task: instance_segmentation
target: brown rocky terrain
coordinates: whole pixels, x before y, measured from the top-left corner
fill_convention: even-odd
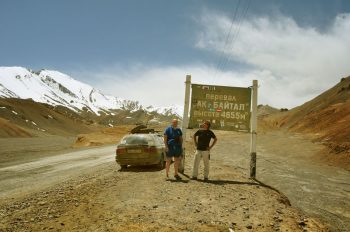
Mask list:
[[[0,133],[0,137],[32,137],[32,136],[29,132],[13,123],[12,123],[5,119],[1,118],[0,119],[0,129],[1,127]]]
[[[134,125],[127,125],[123,126],[118,126],[111,128],[105,128],[99,131],[85,134],[80,134],[78,135],[76,140],[72,146],[76,148],[83,147],[98,146],[110,144],[117,144],[123,136],[129,133],[130,133],[131,129],[135,127]]]
[[[76,148],[81,147],[98,146],[112,144],[117,144],[124,135],[131,133],[131,130],[137,126],[135,125],[120,125],[122,126],[117,126],[110,128],[105,128],[99,131],[85,134],[79,134],[73,146],[74,147]],[[164,123],[156,125],[150,125],[146,128],[151,129],[155,130],[154,131],[162,134],[164,129],[167,125]]]
[[[85,118],[71,110],[59,106],[55,107],[50,105],[35,102],[30,99],[16,99],[0,98],[0,117],[8,126],[0,128],[0,134],[2,138],[11,137],[22,137],[23,133],[16,133],[16,129],[11,125],[15,125],[20,128],[26,134],[33,136],[57,135],[68,136],[95,131],[100,128],[94,124],[93,121]]]
[[[327,91],[302,105],[291,110],[263,116],[260,119],[260,125],[265,129],[286,129],[293,132],[297,132],[310,135],[314,140],[316,142],[320,142],[326,146],[325,150],[321,152],[317,158],[330,164],[340,166],[349,170],[350,170],[350,76],[342,79],[339,83]]]
[[[98,115],[85,111],[79,113],[62,106],[53,106],[46,104],[34,102],[30,99],[0,98],[0,122],[2,126],[0,128],[0,138],[15,137],[23,137],[31,136],[40,137],[49,135],[66,136],[76,136],[80,134],[88,134],[92,132],[101,133],[108,135],[112,133],[104,131],[106,128],[118,126],[141,124],[146,124],[155,120],[155,126],[164,125],[162,122],[168,122],[176,116],[170,113],[163,115],[153,112],[147,112],[144,110],[131,111],[127,109],[118,109],[109,114],[102,112]]]

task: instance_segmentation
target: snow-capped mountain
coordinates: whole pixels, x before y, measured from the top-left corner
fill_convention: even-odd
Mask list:
[[[78,112],[84,110],[92,112],[98,115],[100,111],[107,113],[111,110],[116,109],[138,110],[143,109],[150,111],[156,111],[161,114],[172,113],[178,114],[180,116],[181,111],[179,111],[180,108],[167,107],[163,108],[147,107],[145,108],[136,101],[132,101],[117,97],[105,95],[98,90],[84,83],[78,81],[67,75],[57,71],[47,70],[42,70],[37,72],[21,67],[0,67],[0,98],[17,98],[26,99],[30,98],[37,102],[46,103],[52,105],[61,105]]]
[[[177,115],[178,117],[182,117],[183,115],[183,107],[178,105],[171,105],[173,106],[163,107],[156,107],[156,108],[151,106],[146,108],[146,110],[151,112],[154,111],[155,111],[159,114],[166,115],[164,116]]]

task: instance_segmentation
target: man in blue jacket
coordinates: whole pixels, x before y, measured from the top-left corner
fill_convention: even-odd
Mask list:
[[[182,153],[182,142],[183,144],[182,132],[180,128],[177,128],[178,122],[177,118],[172,120],[172,125],[166,128],[164,132],[164,140],[166,151],[166,177],[169,178],[169,172],[171,161],[173,158],[174,160],[174,175],[175,179],[180,180],[181,178],[178,174],[178,170]]]

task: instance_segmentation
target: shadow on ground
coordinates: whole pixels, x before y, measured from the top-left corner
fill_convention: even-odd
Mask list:
[[[163,170],[163,167],[161,170],[158,166],[154,165],[155,166],[129,166],[126,168],[121,168],[117,171],[122,172],[157,172]]]

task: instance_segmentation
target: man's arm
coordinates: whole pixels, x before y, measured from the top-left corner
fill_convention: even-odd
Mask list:
[[[179,142],[182,146],[183,144],[183,133],[181,129],[177,129],[179,130]]]
[[[197,136],[195,135],[194,134],[193,138],[196,149],[198,144],[197,141]]]
[[[209,150],[216,144],[217,140],[217,138],[215,137],[213,142],[211,146],[209,146]]]
[[[164,133],[164,139],[165,149],[166,153],[168,150],[167,137],[166,133],[165,135]]]

